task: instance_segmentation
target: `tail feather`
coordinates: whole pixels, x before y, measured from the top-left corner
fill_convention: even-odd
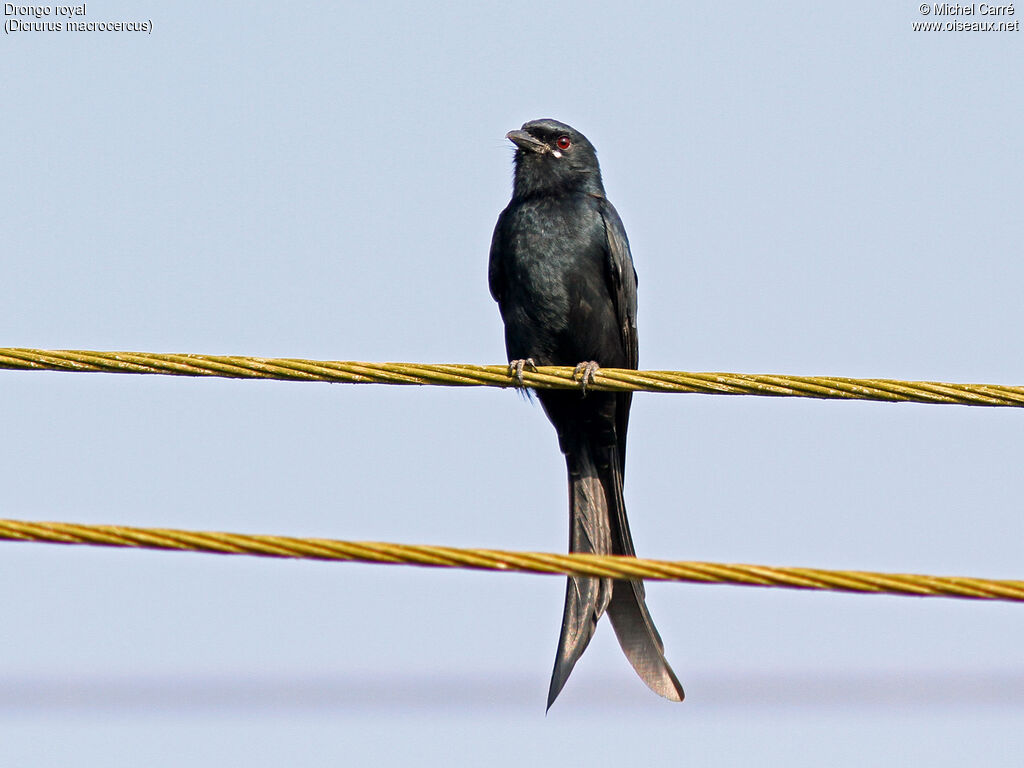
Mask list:
[[[573,668],[591,640],[598,621],[612,600],[613,580],[605,578],[583,577],[568,577],[562,625],[555,662],[549,689],[547,708],[551,706],[564,686]],[[612,552],[612,535],[605,491],[589,453],[583,452],[580,456],[568,457],[570,512],[570,551],[597,554]]]
[[[664,655],[664,645],[646,605],[643,580],[616,580],[614,584],[613,596],[608,608],[608,613],[621,648],[638,675],[655,693],[674,701],[682,701],[684,697],[683,688]],[[608,451],[611,455],[599,463],[612,512],[611,517],[612,539],[616,554],[636,556],[628,523],[623,495],[623,478],[617,450],[613,447]]]
[[[552,705],[589,642],[601,616],[607,611],[622,650],[638,675],[653,691],[671,700],[681,701],[684,695],[682,687],[664,656],[664,647],[646,605],[643,582],[585,577],[568,577],[562,629],[548,696],[548,709]],[[617,446],[594,448],[585,445],[566,454],[570,489],[570,552],[635,555],[622,493],[622,468]]]
[[[637,588],[637,582],[618,581],[607,611],[622,650],[638,675],[652,691],[672,701],[682,701],[685,696],[682,686],[665,657],[663,643],[650,615],[643,597]]]

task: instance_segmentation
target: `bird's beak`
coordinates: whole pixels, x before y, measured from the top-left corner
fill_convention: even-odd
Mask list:
[[[525,131],[521,130],[513,130],[506,134],[506,138],[513,142],[519,149],[526,150],[542,154],[549,151],[548,146]]]

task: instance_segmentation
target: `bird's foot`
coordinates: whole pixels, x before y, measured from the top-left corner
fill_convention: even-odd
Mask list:
[[[518,387],[524,387],[523,372],[525,368],[531,371],[536,371],[536,364],[532,358],[525,359],[519,359],[510,361],[508,367],[508,375],[514,378]]]
[[[601,366],[595,361],[585,361],[576,365],[573,374],[573,379],[579,381],[581,390],[585,396],[587,387],[594,382],[595,375]]]

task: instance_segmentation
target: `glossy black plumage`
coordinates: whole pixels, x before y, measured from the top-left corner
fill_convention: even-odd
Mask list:
[[[512,364],[571,365],[594,363],[604,367],[637,368],[636,277],[625,231],[617,212],[605,196],[595,150],[583,134],[562,123],[549,119],[530,122],[507,135],[516,145],[513,198],[498,219],[492,241],[489,264],[489,287],[504,320],[507,356]],[[606,554],[634,554],[622,493],[630,393],[539,390],[537,396],[556,430],[569,474],[570,520],[570,551]],[[669,699],[681,700],[684,692],[664,656],[662,643],[647,610],[642,582],[569,577],[561,633],[548,699],[549,708],[585,649],[601,616],[607,610],[623,651],[647,686]]]

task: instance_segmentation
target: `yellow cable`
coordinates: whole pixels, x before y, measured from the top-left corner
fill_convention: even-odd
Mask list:
[[[932,596],[1024,602],[1024,581],[882,573],[752,565],[642,559],[618,556],[568,555],[371,542],[363,542],[102,525],[0,520],[0,540],[126,547],[276,557],[508,571],[736,585],[915,596]]]
[[[675,562],[589,555],[566,555],[360,542],[37,522],[0,521],[0,539],[57,543],[186,550],[216,553],[551,573],[838,591],[1024,601],[1024,582],[1018,581],[692,562]],[[195,355],[0,348],[0,369],[105,372],[356,383],[514,387],[506,366],[441,365],[349,362]],[[889,380],[601,369],[590,388],[609,391],[647,391],[826,398],[1017,407],[1024,405],[1024,387]],[[530,388],[570,388],[578,386],[571,367],[546,367],[523,373],[523,383]]]
[[[152,374],[352,383],[510,387],[516,384],[505,365],[490,365],[382,363],[177,354],[0,348],[0,369]],[[598,370],[590,389],[608,391],[639,391],[843,399],[1014,407],[1024,406],[1024,387],[999,385],[967,384],[831,377],[661,371],[638,371],[608,368]],[[523,370],[523,384],[535,388],[571,388],[580,386],[573,378],[573,367],[542,367],[535,371]]]

